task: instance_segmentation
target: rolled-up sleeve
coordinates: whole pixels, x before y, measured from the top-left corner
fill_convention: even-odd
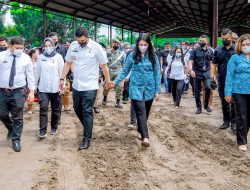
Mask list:
[[[225,96],[232,96],[233,83],[235,75],[235,71],[237,62],[236,56],[238,55],[233,55],[230,59],[228,63],[227,70],[226,78],[225,87]]]

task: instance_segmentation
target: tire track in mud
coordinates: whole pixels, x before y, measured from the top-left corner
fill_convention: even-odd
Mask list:
[[[152,113],[151,118],[158,118],[150,122],[151,129],[157,136],[160,142],[166,145],[167,148],[175,155],[172,159],[178,161],[177,166],[183,169],[176,173],[192,174],[189,169],[199,171],[195,176],[196,182],[200,175],[205,179],[206,184],[209,184],[209,188],[204,188],[205,186],[201,189],[214,189],[218,190],[227,189],[235,189],[246,190],[250,188],[249,180],[249,157],[242,155],[235,146],[235,142],[225,134],[214,127],[210,126],[206,123],[199,121],[192,117],[187,117],[183,109],[177,110],[171,106],[164,106],[158,104]],[[188,189],[200,189],[189,185]],[[186,155],[190,156],[183,160],[181,158]],[[169,164],[173,166],[175,164]],[[190,168],[187,170],[184,168]],[[210,183],[211,179],[213,183]]]

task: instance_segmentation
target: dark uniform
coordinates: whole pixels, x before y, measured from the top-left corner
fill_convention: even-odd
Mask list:
[[[231,57],[231,56],[235,54],[235,50],[233,46],[227,49],[226,47],[222,46],[219,47],[214,50],[214,55],[212,63],[214,64],[218,64],[218,87],[219,95],[221,100],[223,115],[223,120],[225,125],[230,125],[230,121],[231,123],[231,125],[235,125],[235,113],[234,104],[227,103],[224,98],[225,97],[224,92],[225,84],[227,69],[228,62]]]
[[[204,107],[206,110],[209,106],[209,101],[211,89],[210,86],[210,61],[212,61],[213,55],[213,50],[210,48],[204,49],[199,47],[190,52],[190,56],[189,60],[193,60],[193,70],[196,74],[196,78],[194,78],[194,88],[196,105],[198,109],[201,109],[202,107],[200,97],[201,88],[201,84],[203,81],[205,88],[205,102]]]

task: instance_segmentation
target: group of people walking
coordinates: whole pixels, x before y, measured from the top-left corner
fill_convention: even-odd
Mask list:
[[[61,96],[65,91],[65,87],[69,86],[67,78],[73,76],[72,88],[73,106],[75,113],[84,128],[83,138],[78,150],[88,149],[92,138],[93,122],[93,110],[97,113],[101,112],[96,103],[101,74],[105,80],[102,103],[104,107],[107,103],[109,89],[115,88],[115,107],[122,110],[121,99],[126,104],[128,100],[128,95],[131,100],[131,128],[135,128],[135,123],[137,123],[138,136],[143,147],[150,147],[147,123],[152,105],[154,100],[159,101],[162,90],[161,81],[163,82],[166,92],[173,97],[174,105],[177,109],[181,106],[181,95],[187,92],[189,83],[191,84],[194,94],[197,109],[195,114],[200,114],[203,108],[208,112],[212,112],[209,102],[211,94],[211,89],[215,89],[217,85],[221,100],[223,115],[223,123],[220,128],[225,129],[231,126],[232,130],[236,130],[237,141],[240,150],[247,151],[247,136],[250,124],[250,34],[240,36],[235,45],[231,29],[222,29],[221,36],[223,45],[215,49],[209,48],[208,36],[202,35],[198,43],[192,48],[185,42],[171,49],[171,44],[166,43],[163,51],[157,52],[152,43],[149,34],[140,34],[133,48],[129,44],[125,43],[121,52],[120,47],[121,42],[114,38],[110,49],[106,50],[98,43],[91,39],[85,27],[78,27],[75,32],[75,41],[67,48],[59,43],[58,34],[52,32],[43,42],[40,56],[37,49],[31,49],[29,56],[23,52],[25,40],[21,37],[13,37],[8,47],[6,38],[0,36],[0,118],[8,131],[7,138],[12,140],[13,149],[17,152],[21,151],[21,136],[23,128],[23,110],[25,101],[29,102],[28,111],[32,111],[32,104],[36,93],[39,98],[40,111],[39,118],[39,138],[46,138],[47,132],[49,102],[51,106],[51,135],[56,135],[60,121],[62,109],[62,100]],[[204,105],[202,108],[201,93],[203,87]],[[67,103],[69,96],[68,92],[64,99]],[[65,111],[69,109],[68,102]]]

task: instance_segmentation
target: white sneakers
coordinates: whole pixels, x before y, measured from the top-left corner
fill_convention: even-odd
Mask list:
[[[247,146],[245,145],[239,145],[239,150],[244,151],[248,150],[247,149]]]

